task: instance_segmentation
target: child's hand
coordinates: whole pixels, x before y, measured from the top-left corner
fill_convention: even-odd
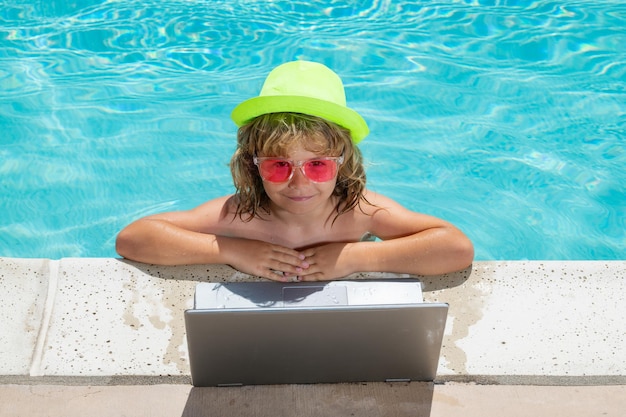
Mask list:
[[[265,278],[272,280],[285,282],[292,281],[298,281],[300,274],[308,268],[309,264],[305,259],[305,255],[293,249],[256,240],[242,239],[220,239],[220,251],[224,251],[225,256],[232,267],[240,271],[248,274]]]
[[[350,249],[355,245],[352,243],[329,243],[303,250],[302,252],[309,267],[304,270],[300,273],[300,280],[305,281],[325,281],[342,278],[355,272],[354,263],[354,259],[349,255]]]

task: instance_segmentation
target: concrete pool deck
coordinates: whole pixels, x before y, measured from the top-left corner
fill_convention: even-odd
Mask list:
[[[626,309],[623,304],[626,287],[626,261],[536,262],[476,262],[468,270],[441,276],[423,277],[425,302],[448,302],[450,308],[436,382],[430,383],[297,385],[230,388],[191,388],[182,311],[192,306],[195,286],[200,281],[246,281],[257,280],[225,266],[158,267],[109,258],[69,258],[60,260],[0,258],[0,289],[2,293],[0,347],[0,415],[151,415],[351,415],[528,415],[622,415],[626,407]]]

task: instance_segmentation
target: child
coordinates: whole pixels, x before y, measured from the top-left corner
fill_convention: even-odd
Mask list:
[[[242,272],[278,281],[309,281],[338,279],[356,272],[388,272],[424,275],[441,274],[466,268],[473,261],[473,246],[467,237],[454,226],[440,219],[410,211],[392,200],[365,188],[365,175],[360,151],[356,145],[369,133],[367,125],[360,115],[346,106],[344,89],[341,79],[327,67],[314,62],[296,61],[277,66],[266,78],[260,96],[241,103],[231,115],[239,127],[237,148],[231,160],[231,167],[236,193],[209,201],[191,210],[151,215],[133,222],[119,233],[115,247],[122,257],[142,262],[167,265],[186,264],[228,264]],[[380,240],[363,239],[373,235]]]

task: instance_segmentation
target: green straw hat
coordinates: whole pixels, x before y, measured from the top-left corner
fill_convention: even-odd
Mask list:
[[[355,144],[359,142],[368,135],[369,129],[364,119],[355,111],[347,107],[344,86],[339,76],[327,67],[318,63],[306,61],[293,61],[281,65],[272,70],[267,77],[258,97],[249,99],[239,104],[232,112],[231,117],[238,127],[261,115],[270,113],[285,112],[300,113],[320,117],[348,129]]]

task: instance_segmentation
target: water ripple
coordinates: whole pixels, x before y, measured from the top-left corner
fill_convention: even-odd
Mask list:
[[[345,80],[349,103],[367,118],[372,134],[363,144],[371,186],[396,198],[409,207],[445,217],[466,229],[476,244],[478,259],[547,259],[624,258],[625,156],[623,142],[626,129],[626,6],[622,2],[485,0],[394,2],[390,0],[343,1],[158,0],[12,1],[0,7],[0,173],[3,199],[0,203],[0,255],[36,256],[110,256],[114,232],[137,215],[162,209],[181,209],[233,190],[226,165],[233,149],[235,129],[228,117],[232,107],[258,90],[266,73],[278,63],[296,58],[317,60],[336,68]]]

